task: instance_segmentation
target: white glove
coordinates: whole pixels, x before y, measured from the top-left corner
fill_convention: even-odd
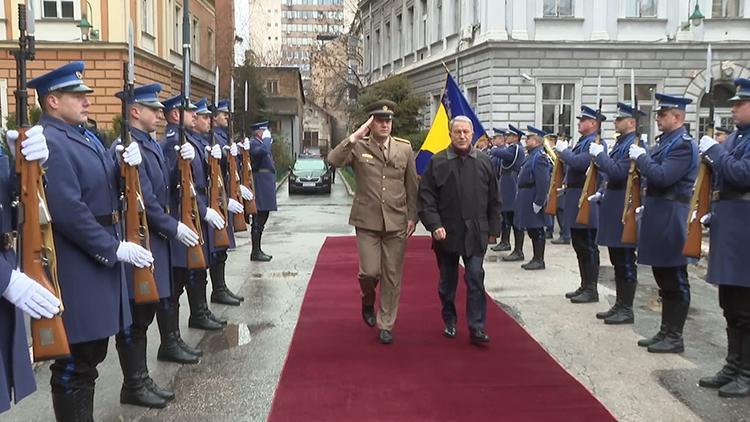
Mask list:
[[[206,213],[204,220],[212,226],[217,230],[223,229],[225,225],[225,222],[221,215],[218,212],[211,208],[207,208]]]
[[[267,129],[265,129],[262,135],[262,140],[271,139],[271,143],[273,142],[270,131]]]
[[[49,158],[49,152],[46,141],[46,138],[43,133],[43,126],[37,125],[26,131],[26,138],[21,145],[21,152],[27,161],[32,161],[39,160],[42,165]],[[9,130],[6,134],[7,143],[9,147],[14,148],[15,142],[18,138],[19,134],[16,130]]]
[[[243,149],[248,150],[250,150],[250,139],[247,137],[245,137],[242,143],[242,145]]]
[[[138,144],[135,142],[131,142],[129,146],[125,149],[120,143],[116,147],[116,151],[121,152],[122,154],[123,161],[127,164],[131,166],[137,166],[141,164],[142,158]]]
[[[216,144],[212,146],[207,146],[206,145],[205,150],[210,153],[211,157],[218,160],[222,158],[222,156],[221,147],[217,144]]]
[[[42,318],[50,318],[59,313],[60,301],[51,293],[45,288],[23,273],[14,269],[11,273],[10,281],[6,289],[2,294],[3,297],[27,314],[36,319]]]
[[[601,192],[596,192],[596,193],[588,197],[587,200],[592,203],[597,203],[601,201],[602,196]]]
[[[522,147],[525,148],[526,148],[527,143],[527,139],[526,138],[522,138],[519,142]]]
[[[700,219],[701,224],[705,226],[709,226],[712,218],[712,213],[710,212],[706,214]]]
[[[593,142],[589,145],[589,153],[592,157],[596,157],[601,153],[604,151],[604,147],[602,144],[598,144]]]
[[[632,144],[629,149],[629,155],[630,159],[635,160],[636,160],[642,155],[646,153],[646,150],[643,148],[634,144]]]
[[[534,214],[538,214],[539,212],[542,208],[542,206],[535,204],[537,203],[532,203],[532,207],[533,211]]]
[[[242,214],[244,213],[244,209],[243,205],[234,199],[230,198],[228,199],[227,210],[230,212],[234,214]]]
[[[194,147],[190,144],[186,142],[182,145],[175,145],[174,150],[179,152],[181,159],[188,161],[192,161],[195,157],[195,151]]]
[[[704,135],[700,140],[699,145],[699,150],[702,155],[712,147],[718,143],[716,140],[710,137]]]
[[[248,201],[252,201],[254,198],[253,192],[247,187],[243,185],[240,185],[241,195],[244,200]]]
[[[640,221],[642,217],[644,208],[644,206],[640,206],[635,209],[636,219],[638,221]]]
[[[199,242],[199,235],[192,230],[182,222],[178,222],[176,238],[179,242],[186,246],[191,247],[196,246]]]
[[[555,150],[559,153],[560,153],[569,148],[569,142],[564,140],[558,140],[555,145]]]
[[[238,146],[237,148],[237,143],[232,143],[232,144],[229,148],[230,155],[233,157],[236,157],[239,153]]]
[[[152,253],[148,250],[137,244],[130,242],[121,242],[116,252],[117,260],[128,263],[140,268],[145,268],[151,265],[154,261]]]

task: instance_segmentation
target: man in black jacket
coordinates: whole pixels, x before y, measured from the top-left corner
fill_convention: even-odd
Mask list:
[[[500,199],[498,195],[496,173],[489,157],[472,147],[473,127],[471,120],[465,116],[455,116],[450,123],[451,145],[445,150],[434,155],[431,159],[420,183],[418,201],[419,216],[426,229],[432,233],[433,245],[440,271],[439,294],[442,305],[442,316],[445,324],[444,335],[450,338],[456,337],[456,309],[454,303],[458,279],[458,261],[462,257],[465,268],[465,280],[467,284],[467,315],[471,342],[475,344],[489,343],[489,337],[484,330],[486,307],[483,262],[488,243],[494,244],[500,232]]]

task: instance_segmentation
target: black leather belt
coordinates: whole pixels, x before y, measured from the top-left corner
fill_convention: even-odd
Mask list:
[[[650,197],[661,198],[689,204],[691,197],[683,195],[678,195],[673,192],[649,191],[647,188],[646,196]]]
[[[15,248],[16,232],[9,232],[7,233],[3,233],[0,237],[0,250],[5,251],[9,251]]]
[[[750,192],[725,191],[712,191],[712,198],[714,201],[731,200],[750,201]]]
[[[567,188],[582,188],[584,187],[584,183],[568,183],[567,186]]]
[[[533,183],[522,183],[524,184],[519,184],[518,187],[520,189],[527,189],[535,187],[535,184]]]
[[[106,226],[118,224],[120,220],[120,211],[113,211],[111,214],[95,216],[95,220],[102,226]]]
[[[257,173],[274,173],[274,171],[269,169],[260,169],[255,171]]]

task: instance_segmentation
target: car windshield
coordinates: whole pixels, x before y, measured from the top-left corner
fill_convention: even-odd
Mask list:
[[[295,171],[321,171],[325,170],[325,162],[322,160],[314,160],[311,159],[307,160],[299,160],[295,163],[294,168]]]

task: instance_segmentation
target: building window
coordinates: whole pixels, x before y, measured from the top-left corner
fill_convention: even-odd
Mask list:
[[[477,106],[478,96],[478,88],[476,87],[471,87],[467,89],[467,99],[469,103],[473,110],[476,110]]]
[[[70,0],[42,0],[42,18],[74,19],[74,1]]]
[[[391,27],[390,22],[385,24],[384,57],[384,64],[390,63],[391,57]]]
[[[197,18],[192,18],[192,26],[191,31],[192,41],[191,45],[192,59],[195,62],[199,62],[200,58],[200,40],[198,28],[199,28],[199,22]]]
[[[402,44],[403,38],[403,22],[402,15],[400,14],[396,16],[396,38],[395,40],[397,47],[398,58],[402,57],[403,53],[403,48]]]
[[[173,51],[182,51],[181,47],[182,45],[182,26],[182,11],[180,6],[175,6],[174,19],[173,47]]]
[[[436,0],[437,15],[436,20],[436,41],[442,40],[443,36],[443,9],[442,0]]]
[[[657,17],[657,9],[656,0],[627,0],[627,17],[643,18],[644,17]]]
[[[214,36],[214,32],[213,30],[209,28],[207,32],[207,41],[209,49],[210,54],[209,61],[212,68],[215,66],[215,57]]]
[[[441,94],[433,95],[432,98],[432,112],[431,114],[433,121],[439,109],[441,103],[442,93]]]
[[[406,44],[406,52],[409,53],[414,50],[413,38],[414,26],[415,28],[414,21],[414,10],[413,6],[407,9],[407,18],[406,20],[407,24],[405,44]]]
[[[154,13],[153,0],[141,0],[141,25],[142,31],[148,34],[153,35],[154,31],[153,27],[154,25]]]
[[[744,0],[713,0],[712,5],[712,18],[734,18],[743,17],[744,13],[743,12],[744,7],[743,6]]]
[[[734,86],[729,83],[721,81],[714,83],[712,97],[704,94],[701,99],[698,110],[699,120],[698,137],[707,134],[707,129],[713,126],[720,126],[725,127],[731,130],[735,127],[731,112],[732,104],[730,100],[735,94]],[[712,99],[714,107],[714,124],[709,120],[709,116]]]
[[[573,120],[573,115],[572,111],[575,97],[574,92],[575,84],[545,83],[542,86],[542,95],[541,104],[542,116],[541,129],[549,133],[553,133],[557,134],[563,138],[570,138],[572,134]]]
[[[655,84],[636,84],[636,101],[640,110],[647,114],[639,119],[637,131],[640,134],[645,134],[648,136],[649,142],[653,143],[654,138],[653,133],[653,115],[654,93],[657,88]],[[631,84],[625,83],[623,91],[623,96],[629,104],[631,96]]]
[[[427,45],[428,18],[427,0],[421,0],[420,4],[421,4],[420,10],[422,14],[421,23],[420,21],[421,29],[421,47],[426,47]]]
[[[381,47],[380,30],[376,28],[375,33],[374,47],[373,62],[373,67],[376,68],[380,66]]]
[[[278,86],[278,80],[267,80],[266,83],[266,92],[269,94],[278,94],[279,91]]]
[[[573,0],[544,0],[543,5],[543,17],[573,17]]]
[[[371,65],[370,54],[367,53],[370,52],[370,48],[371,44],[369,35],[366,35],[365,38],[364,47],[364,51],[365,53],[363,59],[363,65],[365,69],[371,70]]]

